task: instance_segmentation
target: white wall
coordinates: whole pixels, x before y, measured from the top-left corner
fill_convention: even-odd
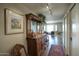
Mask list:
[[[57,30],[58,32],[62,32],[62,23],[57,23]]]
[[[71,16],[72,24],[72,51],[71,51],[73,56],[79,56],[79,4],[76,4],[76,5],[71,12]]]
[[[69,12],[65,18],[65,53],[66,55],[70,55],[70,51],[69,53],[70,47],[70,41],[71,33],[70,35],[71,29],[71,28],[70,24],[71,26],[70,22],[71,24],[70,19],[70,14]]]
[[[76,6],[72,10],[70,13],[68,13],[67,17],[65,16],[65,52],[66,54],[70,54],[71,53],[71,56],[79,56],[79,4],[76,4]],[[70,40],[70,37],[72,36],[72,41]],[[71,19],[71,22],[70,19]],[[71,26],[71,29],[70,26]],[[69,15],[69,14],[71,14]],[[71,16],[70,16],[71,15]],[[71,26],[72,25],[72,26]],[[72,33],[71,33],[72,32]]]
[[[68,47],[67,42],[68,44],[67,40],[68,42],[67,37],[67,28],[68,30],[67,25],[67,17],[65,17],[65,22],[64,27],[65,25],[65,31],[64,29],[65,33],[65,39],[64,37],[65,41],[65,54],[68,54],[68,49],[67,51]]]
[[[26,13],[30,13],[32,12],[28,9],[26,9],[26,12],[22,10],[24,9],[20,7],[23,7],[16,4],[0,4],[0,55],[8,55],[8,53],[9,53],[11,48],[17,43],[22,44],[26,47],[26,51],[27,50],[26,37],[26,33],[25,35],[26,31],[26,23],[24,23],[24,29],[24,33],[19,34],[5,35],[4,26],[4,8],[8,8],[13,10],[16,11],[16,12],[24,15]],[[24,22],[25,22],[25,16],[24,18]]]
[[[64,21],[62,23],[62,39],[63,47],[65,47],[65,39],[64,41],[65,37],[65,30]],[[62,19],[64,20],[64,18]]]
[[[71,55],[71,45],[72,47],[71,38],[71,12],[69,11],[72,7],[74,4],[71,4],[67,12],[64,17],[64,38],[65,50],[65,54],[67,55]]]

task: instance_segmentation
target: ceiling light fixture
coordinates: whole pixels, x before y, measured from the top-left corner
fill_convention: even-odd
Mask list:
[[[46,8],[48,9],[48,5]]]
[[[48,9],[51,16],[52,16],[52,10],[47,2],[47,9]]]

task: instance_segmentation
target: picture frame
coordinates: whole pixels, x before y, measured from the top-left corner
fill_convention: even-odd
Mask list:
[[[14,34],[23,33],[23,25],[24,19],[23,15],[20,14],[15,12],[16,11],[11,10],[6,8],[5,10],[4,8],[4,13],[5,25],[5,34]]]

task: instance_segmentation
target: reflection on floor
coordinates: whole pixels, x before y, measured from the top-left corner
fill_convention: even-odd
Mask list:
[[[62,45],[62,36],[58,36],[52,37],[51,35],[47,35],[49,36],[49,44],[52,45]]]

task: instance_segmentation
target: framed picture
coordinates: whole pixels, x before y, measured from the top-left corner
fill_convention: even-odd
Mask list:
[[[12,10],[8,9],[5,9],[4,13],[5,19],[5,34],[12,34],[19,33],[23,33],[23,15],[17,13]]]

